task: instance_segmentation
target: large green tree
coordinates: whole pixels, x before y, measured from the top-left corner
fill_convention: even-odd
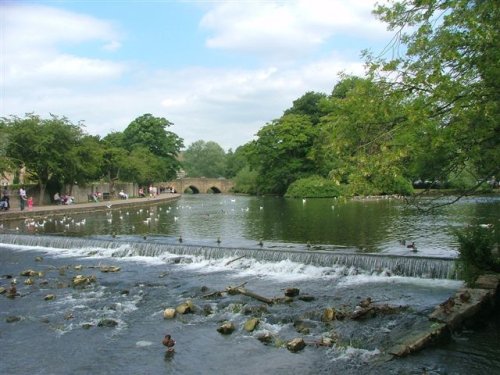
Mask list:
[[[317,132],[308,115],[287,114],[261,128],[257,134],[258,139],[253,142],[250,158],[251,166],[258,171],[258,189],[260,193],[284,194],[291,183],[300,178],[311,175],[314,168],[313,160],[308,156],[314,142]]]
[[[183,158],[182,165],[188,176],[193,177],[207,177],[212,178],[225,177],[226,169],[226,155],[222,147],[215,142],[211,141],[206,142],[202,140],[195,141],[183,152]]]
[[[75,148],[79,147],[83,133],[80,126],[73,124],[66,118],[53,115],[47,120],[33,114],[28,114],[23,118],[13,116],[8,119],[4,119],[9,136],[7,154],[14,160],[18,161],[18,167],[24,167],[28,176],[39,184],[40,200],[44,197],[46,186],[51,177],[73,175],[75,171],[81,168],[77,165],[79,161],[75,156]]]
[[[321,160],[317,162],[327,166],[330,170],[329,176],[337,183],[348,184],[350,193],[364,195],[390,193],[408,193],[411,189],[410,183],[405,177],[404,167],[412,152],[412,143],[406,139],[406,133],[399,133],[400,122],[404,115],[405,108],[398,96],[387,94],[387,85],[370,80],[346,76],[338,83],[328,101],[323,104],[328,114],[322,118],[322,134],[319,138],[312,155]]]
[[[137,148],[148,149],[151,154],[159,158],[160,163],[154,163],[159,170],[155,173],[158,177],[158,180],[166,181],[175,177],[180,167],[177,157],[183,145],[183,140],[174,133],[166,129],[173,124],[165,118],[159,117],[155,117],[150,114],[145,114],[132,121],[124,131],[122,140],[124,148],[131,152]]]
[[[367,55],[371,74],[376,81],[389,83],[391,95],[399,97],[406,107],[404,116],[399,119],[399,133],[407,133],[407,140],[414,142],[415,150],[408,164],[413,174],[429,174],[429,178],[445,179],[452,174],[468,173],[475,176],[475,180],[482,183],[493,175],[498,175],[500,166],[500,27],[500,3],[496,0],[405,0],[391,2],[386,6],[377,6],[375,14],[386,23],[396,34],[394,49],[403,44],[402,54],[393,53],[389,59]]]

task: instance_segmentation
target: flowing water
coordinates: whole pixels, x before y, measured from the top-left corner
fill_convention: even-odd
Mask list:
[[[343,202],[327,199],[301,201],[276,198],[235,197],[218,195],[197,195],[150,207],[118,210],[22,221],[4,221],[0,243],[0,286],[8,288],[11,276],[16,278],[19,296],[13,299],[0,297],[1,374],[268,374],[481,374],[500,371],[500,320],[496,317],[481,327],[454,333],[451,340],[403,359],[387,361],[386,351],[406,334],[429,324],[427,317],[434,307],[455,293],[463,284],[456,277],[452,264],[457,250],[452,230],[471,224],[492,223],[498,226],[500,202],[497,198],[475,198],[429,213],[421,212],[395,200],[374,200]],[[326,306],[341,312],[352,312],[365,297],[398,308],[398,312],[360,321],[347,319],[324,323],[321,318]],[[285,288],[298,287],[301,294],[315,297],[311,302],[295,298],[293,302],[268,305],[246,296],[213,293],[244,282],[248,290],[268,298],[282,297]],[[163,319],[163,309],[178,305],[187,300],[194,302],[195,312],[167,320]],[[309,345],[299,353],[290,353],[282,343],[301,336]],[[176,340],[175,354],[166,356],[160,341],[167,332]],[[75,275],[96,276],[96,281],[84,287],[69,287]],[[217,328],[226,320],[234,322],[237,330],[227,337],[218,333]],[[247,332],[241,326],[253,315],[261,320],[255,331]],[[30,286],[20,273],[28,268],[38,272]],[[323,337],[332,337],[336,343],[331,348],[313,345]],[[115,327],[101,327],[97,324],[106,317],[117,323]],[[266,346],[256,338],[267,333],[275,340]],[[100,266],[119,266],[120,272],[100,272]],[[416,242],[416,253],[401,243]],[[55,295],[55,300],[44,300],[49,293]],[[7,323],[8,317],[16,317],[18,321]]]

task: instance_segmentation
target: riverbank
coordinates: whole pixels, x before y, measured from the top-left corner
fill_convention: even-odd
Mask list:
[[[143,206],[156,204],[161,202],[170,201],[178,199],[181,195],[179,194],[164,193],[154,197],[135,198],[125,199],[117,199],[108,201],[104,201],[72,204],[68,205],[53,205],[35,206],[30,209],[26,208],[22,211],[18,208],[13,208],[7,211],[0,211],[0,222],[6,220],[14,220],[28,218],[45,217],[63,215],[70,213],[77,213],[101,211],[125,207]]]

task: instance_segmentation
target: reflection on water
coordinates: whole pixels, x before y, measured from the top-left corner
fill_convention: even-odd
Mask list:
[[[121,208],[93,214],[69,214],[62,217],[3,223],[5,231],[21,233],[30,232],[60,234],[78,236],[155,236],[156,241],[175,242],[182,238],[183,243],[211,245],[218,243],[231,247],[255,247],[262,241],[264,247],[285,246],[299,249],[346,250],[362,252],[376,252],[403,255],[438,256],[456,256],[456,246],[453,230],[474,223],[489,223],[498,224],[499,217],[500,199],[495,197],[465,199],[450,206],[443,207],[431,212],[422,212],[395,199],[362,200],[342,201],[334,199],[288,199],[273,197],[257,197],[214,195],[184,195],[180,200],[143,208]],[[402,244],[416,242],[417,253]]]

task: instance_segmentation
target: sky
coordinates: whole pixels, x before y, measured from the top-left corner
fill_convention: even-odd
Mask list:
[[[75,124],[82,122],[86,133],[103,137],[111,132],[122,131],[136,118],[146,113],[165,118],[174,124],[167,129],[184,139],[185,148],[197,140],[216,142],[227,151],[250,142],[262,127],[281,116],[298,98],[310,91],[329,94],[339,79],[339,73],[363,75],[364,67],[361,51],[367,49],[376,53],[382,51],[392,37],[384,25],[371,14],[376,0],[136,0],[63,0],[55,1],[0,0],[0,117],[21,116],[32,112],[46,119],[52,114],[65,117]]]

